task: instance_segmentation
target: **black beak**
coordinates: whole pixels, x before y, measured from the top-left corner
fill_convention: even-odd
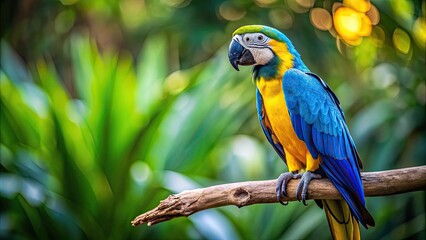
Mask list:
[[[239,70],[238,65],[252,65],[256,63],[250,51],[245,48],[239,43],[235,40],[233,39],[229,47],[228,56],[231,64],[238,72]]]

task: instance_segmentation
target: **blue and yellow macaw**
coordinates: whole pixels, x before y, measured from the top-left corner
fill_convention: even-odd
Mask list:
[[[238,28],[233,34],[232,42],[229,47],[229,60],[233,67],[238,70],[238,65],[253,65],[253,78],[256,84],[257,113],[262,129],[271,145],[288,167],[289,171],[280,175],[277,181],[277,198],[282,204],[286,204],[281,200],[282,196],[287,196],[286,185],[290,179],[300,178],[300,182],[297,188],[296,198],[306,204],[308,184],[312,179],[325,177],[329,178],[345,200],[323,200],[317,202],[325,211],[332,235],[334,239],[360,239],[359,222],[366,228],[375,225],[374,219],[366,209],[365,204],[364,193],[359,170],[363,166],[345,121],[344,113],[336,96],[326,83],[317,75],[309,71],[291,42],[284,34],[274,28],[258,25],[251,25]]]

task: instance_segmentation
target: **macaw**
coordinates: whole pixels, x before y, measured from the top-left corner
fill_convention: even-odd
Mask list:
[[[362,164],[355,145],[345,121],[345,117],[337,97],[326,83],[317,75],[309,71],[291,41],[281,32],[271,27],[258,25],[251,25],[238,28],[234,33],[229,48],[228,56],[231,64],[238,71],[238,65],[247,66],[253,66],[253,79],[256,85],[256,96],[257,114],[262,129],[267,139],[282,160],[287,164],[289,172],[282,173],[277,180],[276,190],[278,201],[286,205],[280,198],[287,196],[286,187],[290,179],[300,178],[295,197],[306,205],[308,184],[313,179],[328,177],[344,198],[342,200],[320,200],[316,201],[319,206],[325,210],[331,233],[334,239],[360,239],[359,221],[365,228],[375,225],[374,219],[366,208],[363,188],[360,173]]]

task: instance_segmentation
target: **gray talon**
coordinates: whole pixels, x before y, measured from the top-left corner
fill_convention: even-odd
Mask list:
[[[287,205],[288,203],[281,200],[282,197],[286,197],[287,196],[286,187],[288,183],[289,180],[292,179],[300,178],[302,175],[294,172],[285,172],[287,173],[282,173],[277,180],[276,187],[276,192],[277,200],[283,205]]]
[[[302,200],[302,202],[305,206],[307,205],[306,203],[308,186],[311,180],[314,179],[319,179],[323,177],[319,174],[316,174],[310,171],[305,171],[307,172],[303,173],[300,181],[297,187],[296,192],[296,197],[299,202]]]

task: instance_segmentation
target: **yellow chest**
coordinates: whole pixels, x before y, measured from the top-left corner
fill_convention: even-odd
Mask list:
[[[261,77],[256,83],[262,97],[264,106],[265,113],[270,121],[271,128],[284,148],[286,155],[290,154],[296,160],[305,164],[307,149],[305,143],[299,139],[294,131],[287,108],[282,87],[282,79],[277,79],[265,80]],[[287,158],[287,164],[289,164],[288,159]]]

